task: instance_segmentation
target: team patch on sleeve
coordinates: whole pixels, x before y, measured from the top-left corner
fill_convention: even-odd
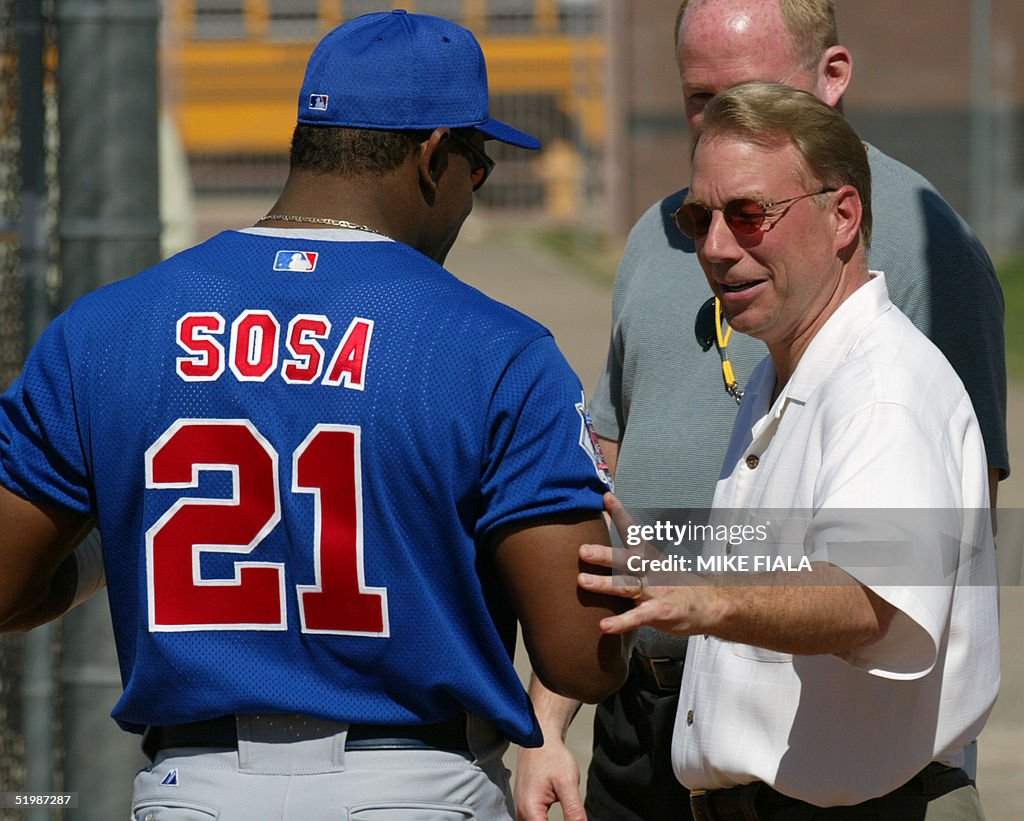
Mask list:
[[[310,251],[281,250],[276,252],[273,268],[276,271],[311,271],[315,270],[319,253]]]
[[[581,428],[579,442],[580,447],[587,453],[593,463],[598,477],[613,490],[614,484],[609,467],[602,452],[598,438],[585,402],[585,397],[581,397],[581,401],[576,404],[576,409],[581,419]]]

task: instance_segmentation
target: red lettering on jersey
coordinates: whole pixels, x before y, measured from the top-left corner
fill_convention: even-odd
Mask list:
[[[356,317],[351,322],[332,360],[323,384],[328,385],[340,385],[357,390],[363,390],[365,385],[365,373],[374,324],[372,320]]]
[[[224,629],[287,629],[284,599],[284,569],[281,564],[243,560],[234,563],[234,578],[212,579],[203,577],[201,564],[203,552],[236,553],[241,559],[251,553],[281,519],[277,452],[247,420],[178,420],[146,452],[146,488],[197,488],[203,471],[228,471],[233,477],[232,499],[181,497],[147,532],[147,565],[149,573],[149,621],[151,630]]]
[[[231,369],[239,381],[265,381],[277,367],[280,326],[277,320],[270,312],[261,310],[246,310],[232,323],[231,342]]]
[[[179,419],[145,451],[146,490],[199,489],[203,472],[223,472],[231,475],[231,494],[209,499],[185,492],[146,532],[146,562],[150,631],[241,630],[287,630],[284,563],[252,560],[264,539],[269,538],[282,519],[278,452],[248,419]],[[342,424],[317,424],[292,455],[293,493],[312,495],[314,522],[311,526],[314,583],[296,585],[302,632],[389,637],[388,588],[367,586],[365,579],[362,510],[363,487],[360,452],[361,428]],[[206,554],[237,557],[230,572],[204,576],[203,559]],[[294,518],[286,529],[290,555],[303,547],[294,538],[305,530]]]
[[[225,320],[218,312],[209,313],[187,313],[178,320],[176,334],[177,344],[191,356],[176,358],[176,369],[179,376],[186,381],[214,381],[220,377],[224,371],[225,365],[224,346],[213,336],[222,334],[225,329]]]
[[[315,585],[297,585],[303,632],[385,636],[389,634],[386,588],[366,586],[364,575],[362,508],[362,480],[360,454],[361,429],[356,426],[323,424],[317,426],[294,453],[293,492],[313,494],[315,501]]]
[[[323,315],[298,315],[291,320],[286,340],[286,345],[293,358],[285,361],[281,373],[287,383],[310,384],[316,382],[320,377],[324,366],[325,354],[323,347],[315,340],[324,340],[329,337],[331,330],[331,322]]]
[[[224,344],[216,338],[225,332],[225,320],[218,312],[189,312],[177,321],[176,342],[188,355],[176,359],[176,371],[184,381],[216,381],[224,373],[227,362],[238,381],[265,381],[278,367],[281,326],[274,314],[266,310],[245,310],[231,324],[230,349],[226,356]],[[291,319],[284,343],[291,357],[286,359],[280,369],[281,376],[288,384],[315,384],[324,373],[326,354],[321,342],[328,339],[332,330],[332,322],[325,315],[301,314]],[[373,320],[354,317],[337,347],[323,378],[323,384],[363,391],[374,324]]]

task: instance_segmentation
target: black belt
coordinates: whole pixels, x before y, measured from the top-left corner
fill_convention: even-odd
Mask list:
[[[460,714],[450,719],[432,724],[405,725],[349,724],[346,740],[346,750],[418,749],[439,749],[465,752],[469,750],[466,732],[466,714]],[[143,751],[153,760],[157,751],[171,748],[202,747],[238,748],[237,726],[235,716],[229,715],[207,720],[178,725],[150,726],[146,729],[142,743]]]
[[[690,802],[694,821],[745,821],[752,818],[770,818],[772,813],[785,810],[791,813],[806,807],[807,815],[787,815],[786,818],[828,818],[828,810],[782,794],[762,782],[753,783],[727,789],[690,791]],[[887,801],[916,795],[931,799],[974,783],[964,770],[933,762],[904,785],[885,795],[851,807],[836,807],[837,812],[846,813],[843,818],[849,818],[851,809],[863,806],[866,812],[882,808]]]
[[[684,659],[680,658],[660,657],[650,657],[634,650],[631,660],[631,665],[636,678],[642,689],[660,696],[679,694],[682,679]]]

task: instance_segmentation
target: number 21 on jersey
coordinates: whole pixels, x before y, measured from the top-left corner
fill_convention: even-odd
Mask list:
[[[249,420],[179,419],[145,452],[146,489],[197,488],[203,471],[226,471],[231,478],[232,498],[179,498],[145,534],[150,631],[244,630],[287,630],[285,564],[241,559],[234,563],[234,578],[203,579],[201,564],[204,553],[222,553],[248,557],[281,520],[278,453]],[[389,632],[386,588],[366,587],[364,580],[360,428],[356,426],[318,424],[293,454],[292,493],[312,495],[314,513],[312,551],[315,582],[295,587],[302,632],[387,637]]]

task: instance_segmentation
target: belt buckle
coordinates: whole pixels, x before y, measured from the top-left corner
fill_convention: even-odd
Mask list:
[[[681,674],[677,676],[677,671],[674,666],[680,663],[677,659],[662,656],[656,657],[651,657],[641,654],[637,654],[637,658],[643,666],[645,672],[653,681],[660,691],[666,694],[677,694],[681,683]],[[670,667],[667,671],[663,671],[663,667]],[[665,679],[665,672],[667,672],[669,677]]]
[[[708,796],[708,790],[702,789],[690,790],[689,797],[691,811],[694,821],[715,821],[715,816],[712,803]]]

